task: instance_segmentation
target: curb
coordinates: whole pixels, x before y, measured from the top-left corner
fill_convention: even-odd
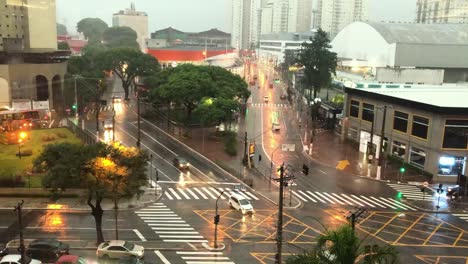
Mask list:
[[[219,251],[223,251],[226,247],[227,246],[223,243],[221,242],[219,243],[218,244],[218,248],[211,247],[210,245],[206,243],[202,243],[202,246],[207,249],[211,251],[215,251],[215,252]]]

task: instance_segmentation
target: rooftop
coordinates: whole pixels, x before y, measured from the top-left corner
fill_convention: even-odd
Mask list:
[[[363,23],[367,24],[373,28],[389,43],[409,43],[428,44],[451,45],[468,45],[468,24],[424,24],[402,23],[363,22],[355,22],[358,23]]]
[[[446,108],[464,108],[468,109],[468,84],[464,84],[424,85],[398,84],[389,84],[367,83],[354,84],[354,87],[347,89],[354,90],[358,90],[370,93],[378,94],[399,99],[415,102],[437,107]]]
[[[281,32],[265,34],[261,35],[260,38],[261,41],[270,40],[280,40],[301,41],[306,41],[310,39],[315,33],[314,31],[309,31],[307,32]]]

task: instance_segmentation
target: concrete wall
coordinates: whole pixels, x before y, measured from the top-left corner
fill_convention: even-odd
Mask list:
[[[436,67],[439,68],[468,68],[468,45],[450,45],[436,44],[432,45],[428,44],[410,44],[398,43],[396,49],[395,66],[423,67],[428,68]]]
[[[439,85],[443,83],[444,79],[444,70],[440,69],[408,69],[402,68],[398,69],[392,68],[377,68],[376,74],[376,78],[378,82],[391,83],[413,83],[417,84],[419,83]]]
[[[387,153],[391,153],[392,144],[395,140],[400,142],[406,144],[406,153],[404,159],[405,163],[409,163],[410,147],[415,147],[424,150],[426,154],[426,161],[423,169],[428,172],[434,175],[433,181],[455,182],[457,177],[449,176],[438,176],[439,166],[439,158],[444,155],[464,157],[468,157],[466,150],[446,150],[442,149],[445,120],[448,118],[453,118],[468,119],[468,116],[447,116],[425,111],[419,109],[406,107],[396,104],[389,104],[389,103],[351,94],[346,95],[345,111],[348,122],[347,132],[345,130],[345,136],[350,139],[359,142],[360,131],[364,131],[371,132],[371,123],[358,118],[350,117],[349,112],[350,100],[356,100],[361,102],[361,112],[362,110],[362,102],[373,104],[379,109],[375,112],[374,121],[374,135],[381,136],[381,131],[383,116],[383,106],[388,105],[387,111],[385,128],[385,132],[384,136],[389,139]],[[411,135],[412,114],[424,117],[429,118],[429,127],[427,141]],[[409,114],[408,129],[407,133],[400,132],[393,129],[394,112],[395,110],[407,113]],[[357,130],[357,134],[351,132]],[[467,168],[464,173],[468,173]]]
[[[57,42],[56,19],[56,9],[55,0],[27,0],[27,10],[26,14],[27,24],[27,34],[25,34],[26,39],[25,46],[26,49],[53,50],[57,50]]]

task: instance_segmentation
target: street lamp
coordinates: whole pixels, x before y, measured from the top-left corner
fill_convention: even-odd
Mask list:
[[[220,218],[218,214],[218,202],[220,198],[223,194],[226,191],[222,191],[219,195],[216,201],[215,213],[214,222],[215,226],[214,235],[214,247],[215,249],[218,248],[217,239],[217,229]]]
[[[22,159],[21,147],[23,143],[23,142],[27,137],[27,133],[25,132],[20,132],[18,142],[18,151],[19,149],[18,153],[19,159]]]

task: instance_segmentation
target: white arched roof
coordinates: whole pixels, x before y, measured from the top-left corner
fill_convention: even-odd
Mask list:
[[[331,43],[333,51],[337,53],[338,57],[344,59],[353,59],[361,61],[366,61],[368,65],[373,67],[400,66],[429,67],[454,68],[468,68],[468,63],[464,61],[468,56],[468,24],[422,24],[400,23],[360,22],[355,22],[350,24],[340,31]]]

